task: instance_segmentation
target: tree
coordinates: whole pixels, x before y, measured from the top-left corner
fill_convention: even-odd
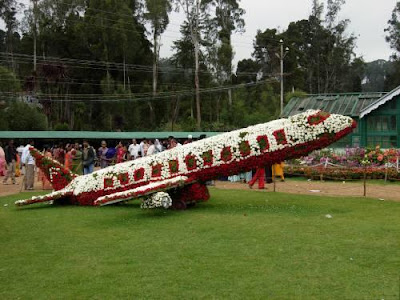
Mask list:
[[[201,130],[201,107],[200,92],[199,71],[200,67],[199,60],[200,51],[201,35],[201,31],[204,24],[204,7],[202,7],[200,0],[176,0],[184,12],[186,19],[186,24],[189,30],[190,34],[191,43],[193,44],[194,52],[194,66],[195,64],[194,80],[196,99],[196,126],[197,130]]]
[[[3,0],[0,6],[0,17],[4,22],[6,26],[5,47],[6,52],[11,53],[11,67],[15,70],[14,60],[12,55],[14,51],[13,46],[14,36],[14,32],[16,32],[18,23],[17,18],[16,20],[17,8],[21,5],[15,0]]]
[[[391,48],[395,51],[391,57],[393,67],[387,77],[385,81],[385,85],[386,89],[390,89],[394,88],[400,84],[400,59],[399,55],[400,51],[400,1],[398,1],[395,6],[392,12],[391,18],[388,22],[388,26],[385,30],[386,34],[387,32],[386,40],[389,44]]]
[[[161,35],[165,30],[169,22],[169,18],[168,15],[172,9],[171,5],[170,0],[146,0],[147,13],[145,13],[145,17],[150,23],[152,28],[153,34],[153,95],[155,96],[157,92],[158,63],[159,57],[159,50],[160,46],[159,41]]]
[[[213,39],[217,42],[212,44],[214,45],[214,63],[217,79],[220,84],[232,84],[232,62],[234,53],[233,52],[231,37],[233,32],[243,32],[245,24],[243,17],[245,11],[239,6],[240,0],[204,0],[203,3],[206,7],[210,7],[215,10],[215,17],[211,18],[211,27],[210,31],[215,33]],[[229,100],[228,98],[229,108],[232,104],[231,90],[228,90]]]
[[[38,131],[47,129],[47,120],[46,116],[35,107],[32,107],[28,104],[19,101],[15,101],[7,108],[7,112],[8,130],[18,131],[29,130]],[[14,117],[18,115],[18,118]]]

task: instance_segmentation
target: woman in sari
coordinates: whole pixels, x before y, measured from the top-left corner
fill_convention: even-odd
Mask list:
[[[116,149],[116,161],[117,163],[121,163],[125,161],[126,161],[126,147],[124,146],[123,145],[121,141],[120,141],[117,146]]]
[[[5,154],[4,150],[0,145],[0,176],[5,176],[6,174],[6,165]]]
[[[284,181],[284,163],[282,162],[280,163],[274,164],[272,170],[274,178],[278,177],[278,176],[280,177],[282,182]]]
[[[77,143],[75,143],[74,147],[71,152],[72,158],[71,171],[76,174],[81,175],[83,174],[82,161],[82,153],[80,150],[79,144]]]
[[[52,190],[53,188],[49,181],[46,177],[43,171],[39,169],[38,176],[38,181],[41,181],[42,183],[42,189],[45,190]],[[52,158],[52,155],[50,150],[47,146],[44,151],[44,156],[48,158]]]
[[[71,170],[72,166],[72,161],[73,157],[72,152],[73,149],[71,145],[69,143],[66,147],[65,162],[65,167],[67,170]]]
[[[20,155],[18,154],[17,153],[16,158],[17,158],[16,165],[15,177],[20,177],[21,175],[21,169],[20,164],[21,166]]]

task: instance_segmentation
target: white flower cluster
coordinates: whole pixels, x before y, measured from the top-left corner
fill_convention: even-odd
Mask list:
[[[37,202],[43,202],[52,200],[63,197],[69,194],[71,194],[66,190],[62,190],[58,191],[55,191],[51,193],[44,195],[36,196],[32,196],[31,199],[19,200],[15,201],[15,205],[17,206],[21,206],[26,205]]]
[[[168,209],[172,204],[172,200],[168,193],[164,192],[157,192],[148,197],[143,200],[141,204],[141,208],[147,209],[160,208]]]
[[[65,189],[77,195],[84,192],[95,192],[101,190],[110,191],[110,195],[116,189],[127,185],[144,183],[164,180],[172,177],[184,175],[188,176],[202,169],[220,166],[234,161],[238,162],[245,159],[262,154],[257,138],[261,136],[267,137],[269,145],[267,152],[271,152],[318,139],[322,133],[336,133],[352,126],[352,118],[332,114],[324,121],[316,125],[310,125],[308,121],[309,116],[317,114],[319,110],[310,110],[286,119],[281,119],[222,134],[178,147],[156,154],[105,168],[88,175],[80,176],[74,179]],[[192,170],[188,170],[185,159],[189,155],[195,157],[197,167]],[[226,147],[230,147],[232,158],[228,161],[221,160],[221,152]],[[240,150],[240,144],[246,140],[250,146],[250,154],[243,156]],[[203,154],[208,151],[212,151],[212,165],[204,165]],[[284,133],[285,143],[279,142],[273,134],[278,130]],[[178,162],[177,172],[171,172],[169,162],[173,160]],[[161,165],[161,174],[152,174],[153,165]],[[140,173],[138,170],[143,170],[143,178],[134,177]],[[127,176],[128,181],[121,180],[121,175]],[[112,184],[105,185],[105,181]]]
[[[99,197],[94,203],[95,205],[110,204],[116,203],[122,200],[127,200],[139,196],[145,195],[152,192],[153,190],[166,188],[170,186],[176,186],[183,185],[188,178],[185,176],[179,176],[167,180],[150,183],[137,188],[121,192],[114,193],[110,195]]]

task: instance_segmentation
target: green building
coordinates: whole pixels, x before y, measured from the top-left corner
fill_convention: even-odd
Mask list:
[[[352,147],[362,147],[379,145],[383,148],[400,148],[400,86],[388,93],[358,93],[336,94],[310,95],[303,97],[296,97],[291,99],[284,109],[283,113],[283,117],[290,116],[311,109],[320,109],[331,113],[335,113],[349,116],[356,120],[358,125],[354,132],[336,143],[332,146],[337,148]]]

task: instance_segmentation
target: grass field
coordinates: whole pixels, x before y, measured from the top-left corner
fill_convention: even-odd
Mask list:
[[[22,195],[0,198],[1,261],[0,268],[0,299],[133,299],[137,298],[158,299],[190,298],[269,299],[400,299],[400,203],[372,200],[361,198],[330,198],[251,191],[213,190],[211,201],[186,211],[154,211],[140,210],[138,201],[120,206],[98,208],[70,206],[58,207],[43,205],[15,208],[12,203]]]

